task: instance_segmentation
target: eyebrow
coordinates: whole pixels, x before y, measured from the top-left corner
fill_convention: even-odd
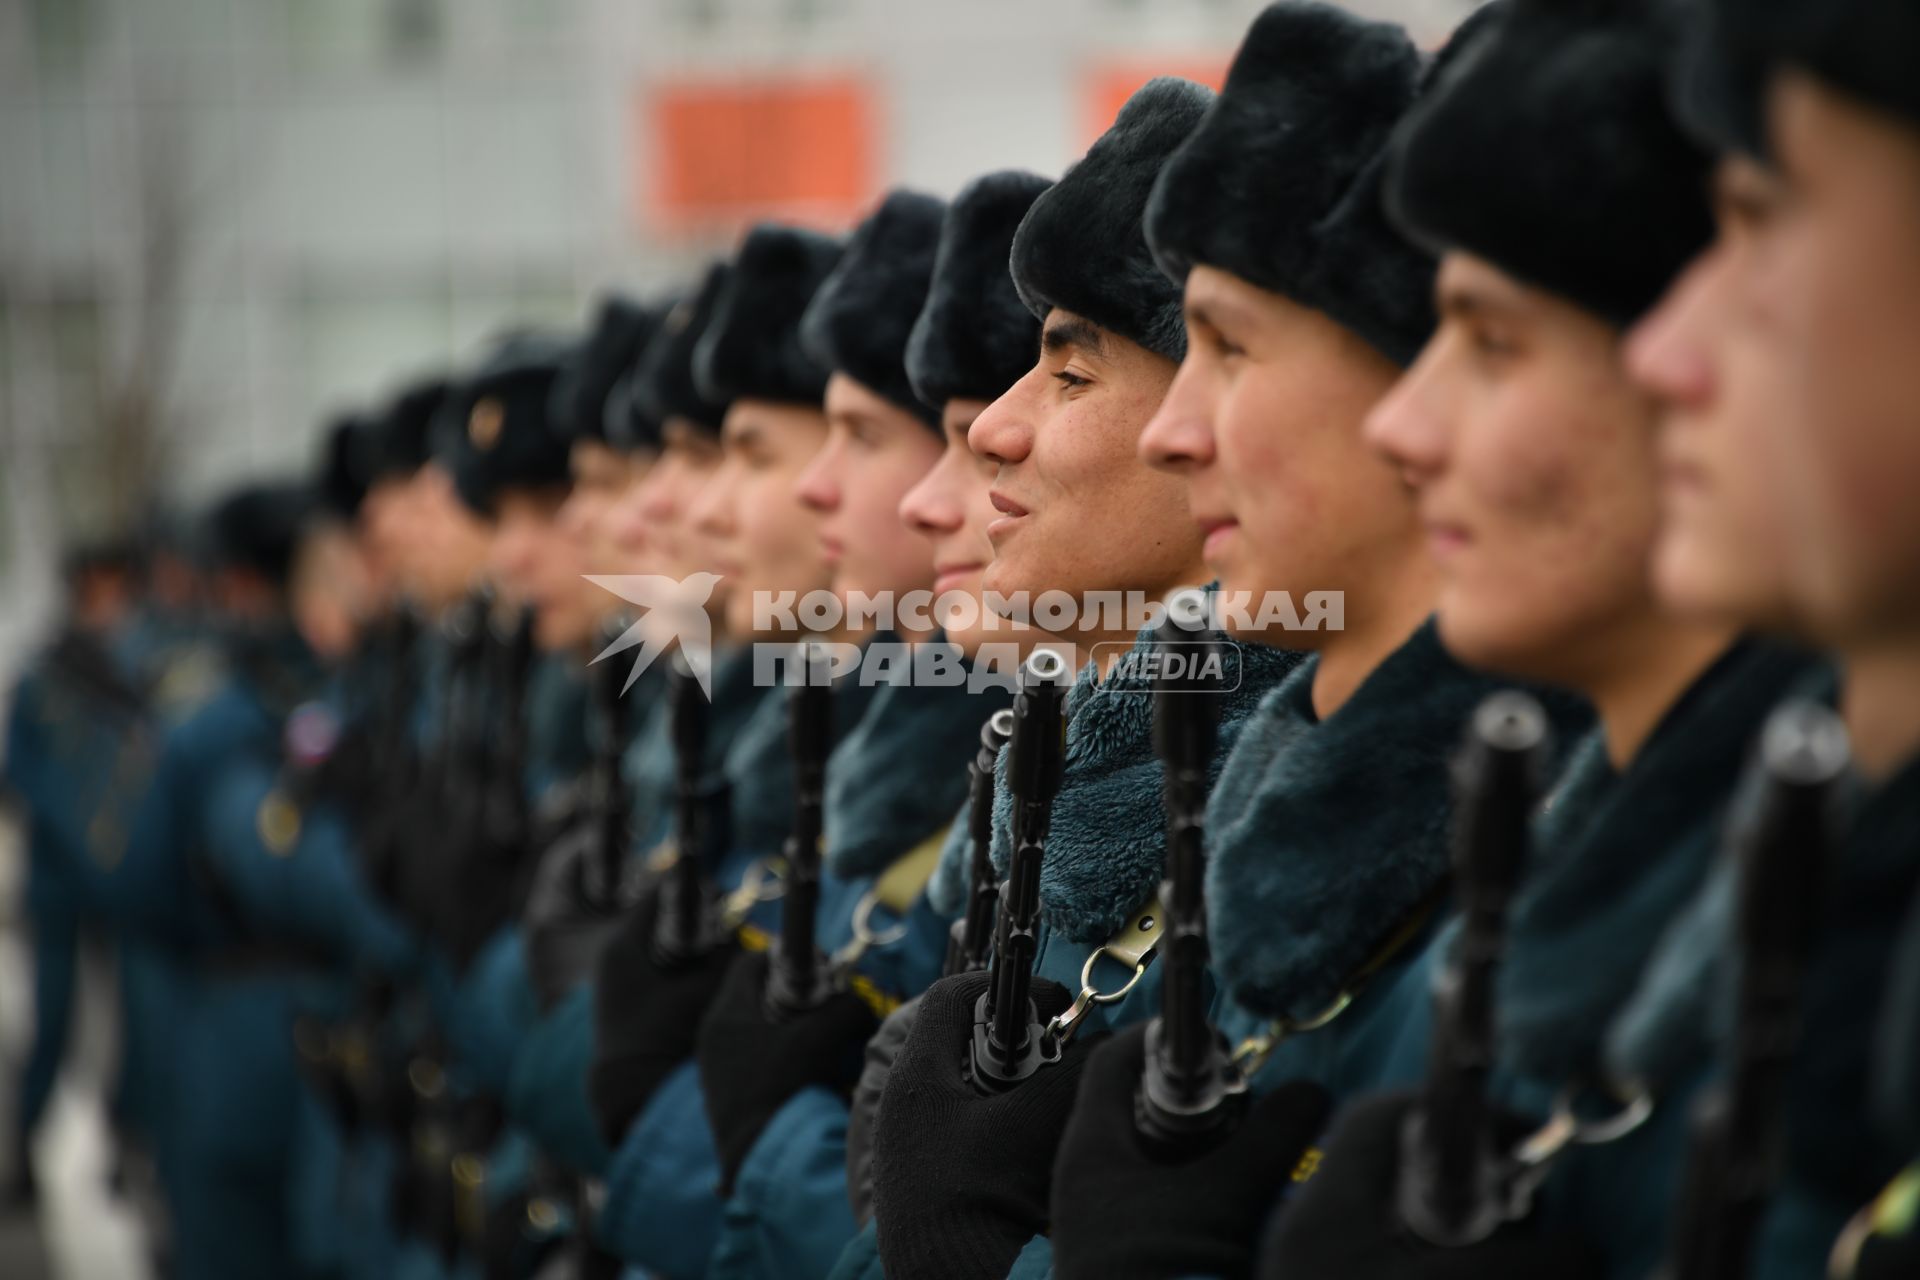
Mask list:
[[[722,442],[723,448],[748,448],[759,442],[763,434],[761,425],[750,421],[743,421],[725,432]]]
[[[1495,296],[1490,296],[1475,285],[1441,285],[1436,301],[1437,309],[1442,315],[1454,318],[1469,319],[1510,308]]]
[[[1054,354],[1073,349],[1104,357],[1108,353],[1105,332],[1092,322],[1076,317],[1049,322],[1042,333],[1041,346],[1043,353]]]
[[[830,424],[837,424],[849,429],[865,427],[871,429],[881,425],[881,419],[868,410],[861,408],[840,410],[830,416]]]

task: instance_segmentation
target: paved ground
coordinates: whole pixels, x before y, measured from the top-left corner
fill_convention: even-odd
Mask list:
[[[110,1144],[101,1100],[113,1060],[112,989],[105,967],[95,962],[84,968],[81,1011],[63,1078],[34,1147],[41,1194],[36,1215],[0,1215],[0,1276],[8,1280],[148,1280],[143,1232],[137,1215],[107,1191]],[[11,1148],[14,1080],[30,1039],[32,1010],[29,962],[17,909],[17,889],[22,866],[16,829],[0,817],[0,1141],[0,1153]]]

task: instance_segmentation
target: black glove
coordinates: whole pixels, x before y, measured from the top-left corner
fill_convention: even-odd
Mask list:
[[[594,1046],[588,1074],[587,1093],[609,1147],[617,1147],[651,1095],[674,1069],[693,1058],[700,1019],[715,995],[738,948],[730,942],[701,957],[663,967],[654,956],[653,943],[658,897],[648,892],[625,916],[596,961],[594,985]]]
[[[1054,1169],[1052,1186],[1054,1270],[1064,1280],[1086,1277],[1242,1277],[1252,1274],[1263,1221],[1331,1112],[1331,1097],[1321,1085],[1291,1082],[1254,1101],[1247,1113],[1207,1147],[1184,1159],[1160,1159],[1143,1145],[1135,1122],[1135,1100],[1144,1067],[1146,1024],[1130,1027],[1091,1054]]]
[[[699,1028],[697,1054],[705,1103],[721,1166],[723,1194],[730,1195],[738,1171],[765,1127],[785,1103],[806,1087],[820,1087],[846,1096],[859,1072],[862,1050],[879,1023],[873,1011],[856,996],[842,989],[803,1014],[776,1020],[768,1015],[765,999],[769,958],[763,953],[743,953],[735,961]]]
[[[621,913],[634,897],[625,885],[601,886],[601,846],[594,823],[578,823],[543,853],[533,878],[522,920],[529,975],[542,1013],[551,1011],[582,981],[591,976],[596,959],[620,927]]]
[[[976,972],[944,978],[929,988],[883,1092],[873,1142],[874,1207],[881,1258],[887,1275],[936,1280],[1005,1276],[1023,1248],[1048,1228],[1050,1175],[1090,1043],[1075,1038],[1059,1061],[1003,1093],[982,1096],[967,1078],[975,1005],[990,983],[989,973]],[[1064,1011],[1072,1001],[1069,992],[1057,983],[1035,978],[1031,994],[1043,1022]]]
[[[1420,1097],[1411,1091],[1364,1098],[1342,1111],[1329,1136],[1318,1169],[1278,1215],[1261,1252],[1258,1274],[1267,1280],[1535,1280],[1595,1280],[1604,1273],[1598,1252],[1581,1239],[1541,1232],[1525,1222],[1504,1227],[1482,1243],[1446,1250],[1426,1244],[1401,1226],[1395,1201],[1404,1118]]]
[[[878,1031],[867,1043],[860,1075],[852,1096],[847,1134],[847,1167],[849,1199],[857,1223],[864,1227],[873,1217],[872,1145],[880,1099],[897,1057],[917,1016],[920,1001],[917,997],[900,1006],[882,1022]]]

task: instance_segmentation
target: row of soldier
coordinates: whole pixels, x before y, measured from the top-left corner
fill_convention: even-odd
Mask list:
[[[1902,0],[1494,0],[1430,57],[1399,29],[1311,0],[1280,0],[1255,20],[1220,91],[1154,80],[1059,180],[995,172],[948,201],[895,190],[846,238],[765,223],[676,300],[604,303],[582,336],[526,335],[331,429],[316,476],[232,494],[207,519],[195,617],[151,603],[121,626],[76,626],[20,687],[6,767],[26,805],[42,939],[98,929],[119,947],[126,1052],[118,1119],[154,1159],[175,1276],[1148,1277],[1875,1277],[1920,1274],[1920,521],[1913,337],[1920,332],[1920,21]],[[43,1038],[58,1046],[58,946],[42,946]],[[1065,629],[1009,607],[1052,592],[1084,606]],[[934,597],[879,627],[853,602]],[[1146,628],[1088,600],[1152,600]]]

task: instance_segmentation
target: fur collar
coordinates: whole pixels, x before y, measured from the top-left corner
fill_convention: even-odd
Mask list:
[[[1856,784],[1843,811],[1845,834],[1825,885],[1818,932],[1807,970],[1803,1024],[1789,1076],[1786,1127],[1790,1163],[1800,1177],[1850,1203],[1871,1197],[1911,1151],[1900,1143],[1882,1115],[1862,1103],[1874,1086],[1876,1024],[1891,994],[1889,970],[1920,881],[1920,759],[1877,788]],[[1733,1032],[1737,970],[1737,878],[1732,860],[1720,858],[1696,906],[1671,929],[1640,990],[1608,1034],[1608,1064],[1618,1077],[1664,1079],[1657,1069],[1679,1061],[1672,1044],[1687,1046],[1697,1062],[1709,1052],[1725,1052]],[[1834,703],[1839,687],[1831,668],[1820,668],[1796,693]],[[1902,1085],[1912,1097],[1911,1083],[1883,1078],[1879,1102],[1892,1101]]]
[[[1477,702],[1506,682],[1470,673],[1446,655],[1429,620],[1379,666],[1332,717],[1321,723],[1313,713],[1311,693],[1317,661],[1311,657],[1266,697],[1241,733],[1208,807],[1210,940],[1216,970],[1235,1001],[1261,1017],[1309,1017],[1325,1009],[1380,946],[1445,885],[1449,866],[1449,761]]]
[[[835,748],[828,767],[825,793],[826,868],[843,879],[874,875],[948,823],[967,795],[967,762],[978,743],[984,719],[1011,700],[1006,691],[992,690],[972,695],[966,686],[911,685],[879,687],[864,715]]]
[[[1140,675],[1116,676],[1096,683],[1091,665],[1083,669],[1067,700],[1067,751],[1064,777],[1054,805],[1041,882],[1042,917],[1046,925],[1076,943],[1101,943],[1156,889],[1164,871],[1166,818],[1162,801],[1162,770],[1151,743],[1151,683]],[[1254,644],[1236,644],[1242,675],[1239,689],[1223,697],[1215,769],[1217,775],[1241,729],[1264,695],[1301,663],[1301,654]],[[1009,752],[1002,750],[996,774],[993,860],[1003,876],[1009,862],[1011,801],[1006,774]],[[1134,653],[1153,643],[1151,631],[1140,632]]]
[[[1499,970],[1498,1001],[1502,1061],[1522,1075],[1555,1083],[1590,1074],[1612,1016],[1630,996],[1651,952],[1676,916],[1698,894],[1719,846],[1723,814],[1765,717],[1809,668],[1807,658],[1763,641],[1742,641],[1721,656],[1674,705],[1623,774],[1612,770],[1599,729],[1585,737],[1534,825],[1534,850],[1509,918],[1508,962]]]

